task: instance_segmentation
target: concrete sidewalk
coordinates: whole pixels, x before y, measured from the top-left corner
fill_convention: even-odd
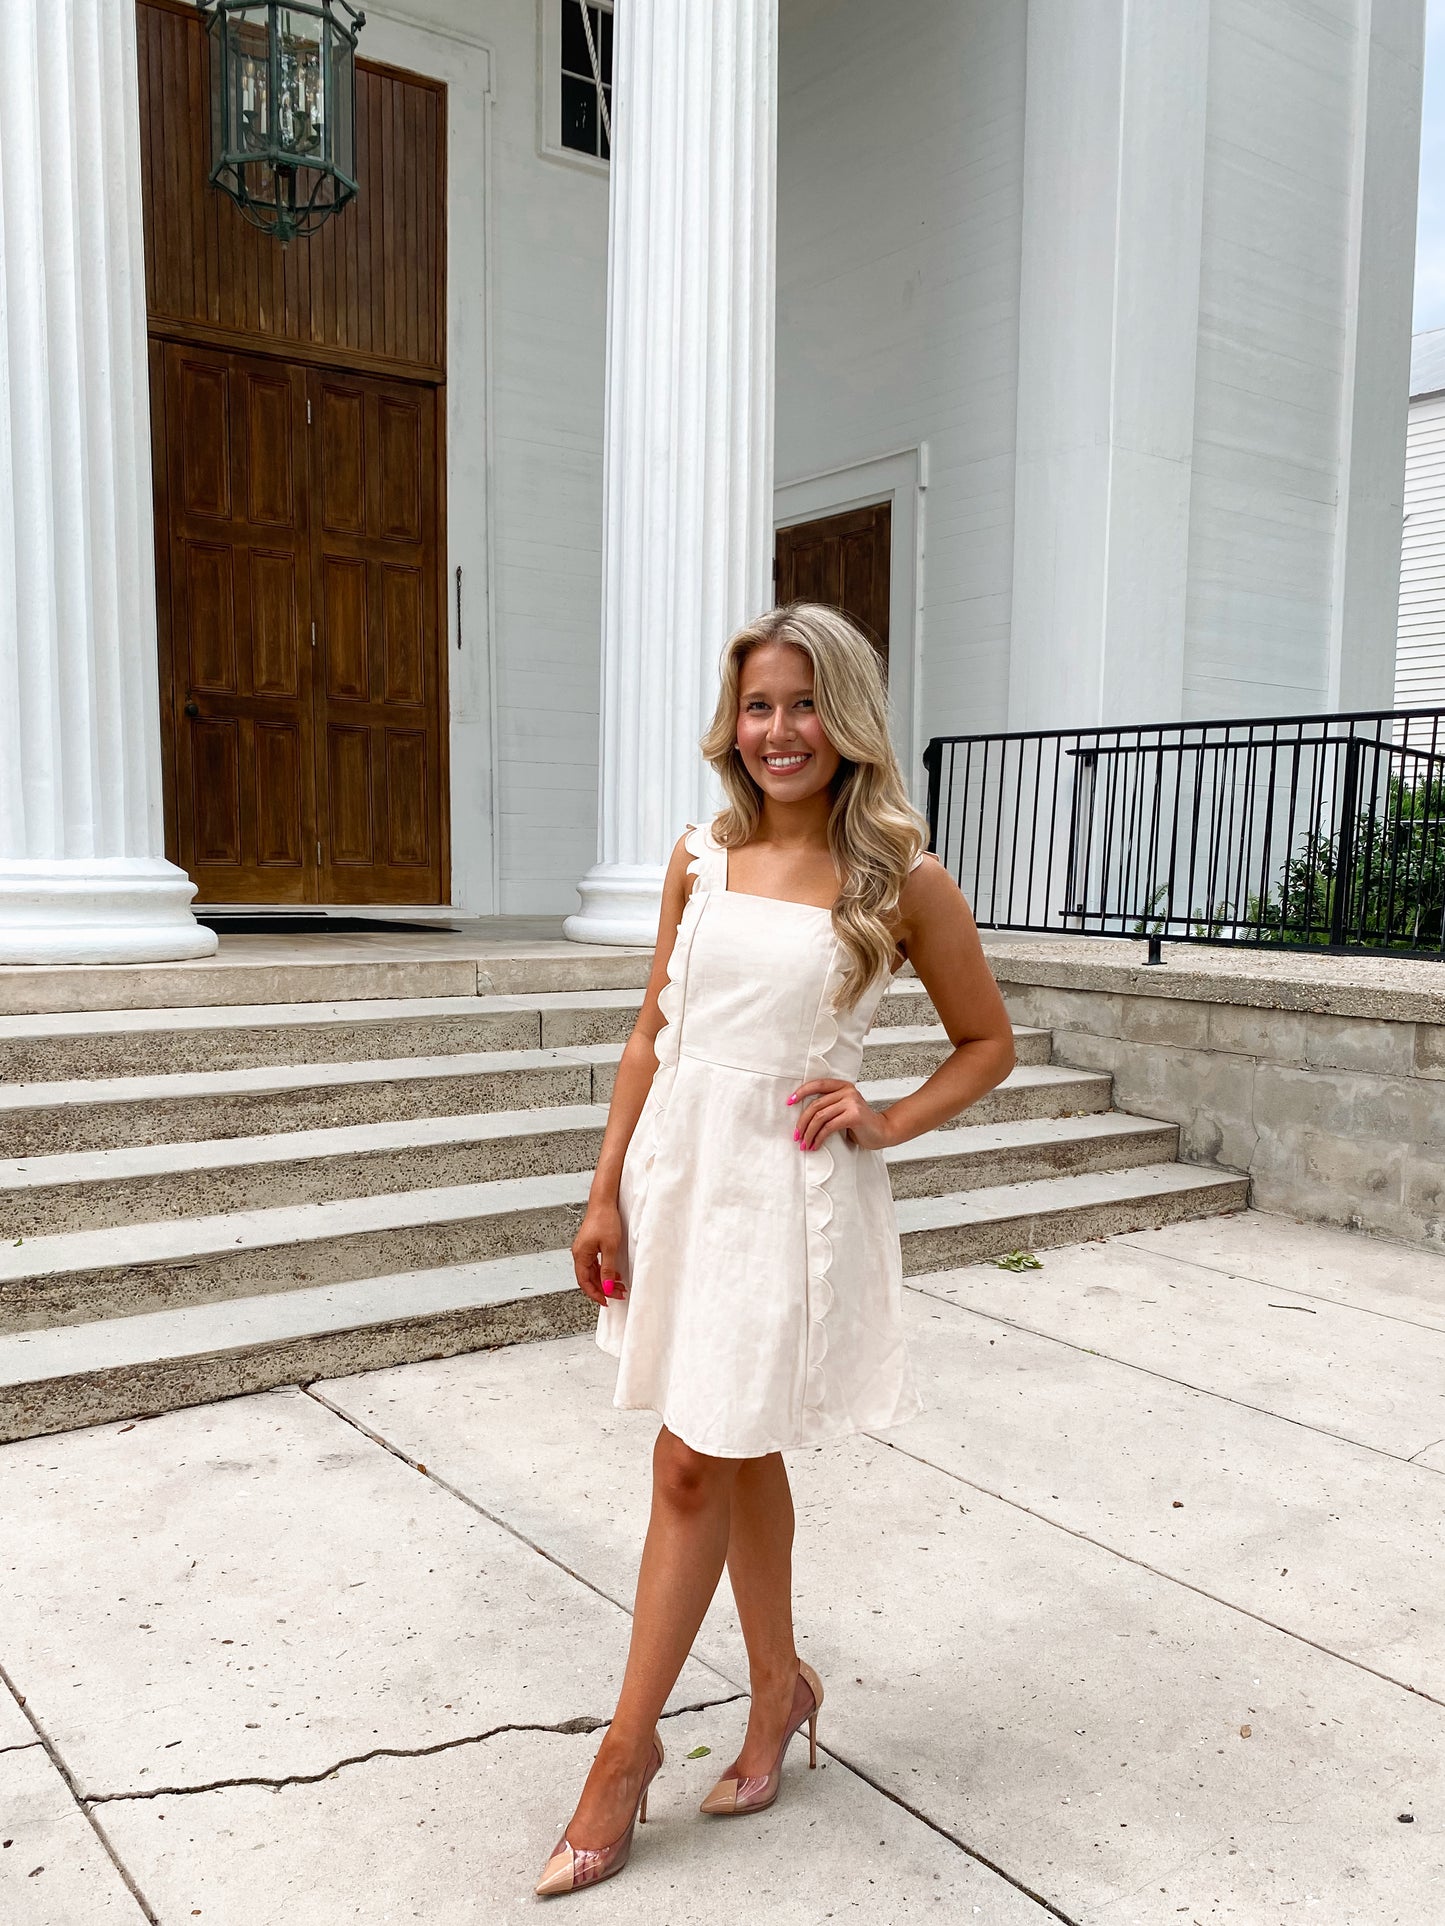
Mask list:
[[[818,1774],[795,1746],[777,1806],[757,1820],[719,1825],[694,1810],[742,1733],[745,1663],[726,1596],[714,1607],[663,1724],[670,1753],[626,1874],[568,1902],[589,1920],[708,1926],[834,1920],[1102,1926],[1433,1926],[1445,1913],[1445,1257],[1248,1213],[1046,1253],[1041,1270],[1014,1274],[986,1265],[914,1279],[906,1299],[929,1412],[895,1433],[789,1455],[798,1502],[799,1639],[827,1685]],[[532,1915],[531,1883],[566,1818],[620,1679],[655,1420],[610,1407],[612,1363],[581,1337],[398,1368],[0,1448],[0,1920],[7,1926],[283,1926],[412,1921],[461,1926]]]

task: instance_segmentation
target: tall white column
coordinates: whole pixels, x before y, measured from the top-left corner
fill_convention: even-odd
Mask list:
[[[625,0],[617,7],[609,244],[598,861],[578,886],[583,908],[563,926],[574,941],[651,944],[656,936],[661,882],[668,853],[686,821],[713,810],[714,782],[696,745],[716,703],[718,657],[729,633],[771,602],[777,0]]]
[[[1335,553],[1326,704],[1334,711],[1390,707],[1394,699],[1406,440],[1425,27],[1424,0],[1358,0],[1343,373],[1340,402],[1339,480],[1335,513]]]
[[[1182,705],[1199,316],[1210,0],[1028,0],[1023,218],[1009,728],[1023,730],[1177,719]]]
[[[0,963],[133,962],[209,955],[217,939],[191,917],[192,882],[164,859],[134,7],[119,0],[15,0],[5,7],[0,79]]]

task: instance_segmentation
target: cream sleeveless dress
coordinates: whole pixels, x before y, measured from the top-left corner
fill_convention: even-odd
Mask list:
[[[703,1455],[746,1458],[897,1424],[921,1411],[903,1335],[901,1254],[892,1193],[882,1152],[857,1147],[840,1131],[806,1153],[792,1135],[808,1104],[787,1105],[792,1089],[817,1076],[858,1080],[863,1043],[889,979],[881,977],[851,1011],[829,1010],[847,963],[827,909],[728,890],[726,852],[707,825],[687,826],[691,886],[670,955],[653,1081],[626,1154],[619,1191],[628,1297],[600,1308],[596,1342],[619,1360],[615,1406],[656,1410],[673,1434]]]

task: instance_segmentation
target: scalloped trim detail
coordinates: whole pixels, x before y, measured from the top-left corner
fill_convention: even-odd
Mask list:
[[[681,1015],[683,984],[692,938],[691,916],[695,922],[695,905],[706,889],[705,881],[693,886],[691,882],[668,962],[667,979],[658,996],[658,1008],[664,1022],[653,1043],[659,1069],[677,1062],[679,1046],[677,1025]],[[691,857],[686,873],[689,879],[702,877],[706,853],[706,833],[703,826],[689,823],[686,830],[685,845]]]
[[[820,1415],[825,1393],[824,1363],[828,1347],[826,1319],[835,1299],[830,1279],[833,1245],[827,1228],[833,1218],[833,1202],[829,1185],[836,1166],[829,1140],[804,1157],[806,1171],[804,1205],[807,1256],[808,1332],[804,1395],[804,1415]],[[838,960],[839,944],[834,936],[834,950],[814,1024],[805,1076],[809,1080],[831,1074],[828,1059],[837,1041],[839,1027],[835,1004],[843,973]]]

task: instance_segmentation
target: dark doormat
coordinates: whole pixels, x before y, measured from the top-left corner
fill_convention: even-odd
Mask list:
[[[368,918],[252,913],[199,912],[196,917],[197,922],[221,934],[258,934],[449,933],[454,926],[448,923],[420,923]]]

